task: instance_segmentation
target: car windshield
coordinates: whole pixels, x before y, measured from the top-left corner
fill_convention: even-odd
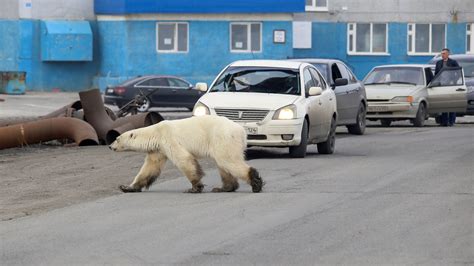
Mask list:
[[[422,68],[406,67],[385,67],[381,68],[377,68],[368,74],[364,81],[365,85],[376,84],[392,84],[394,83],[399,84],[422,85],[424,84],[423,73]]]
[[[329,78],[328,72],[329,74],[328,69],[328,65],[323,63],[312,63],[312,65],[316,67],[324,77],[326,80],[327,81],[331,80]]]
[[[222,73],[209,92],[244,92],[265,93],[286,94],[297,95],[301,94],[300,89],[298,70],[275,68],[260,68],[238,67],[230,67],[223,73]]]

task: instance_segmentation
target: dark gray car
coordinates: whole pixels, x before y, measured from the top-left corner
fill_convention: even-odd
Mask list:
[[[458,115],[474,115],[474,55],[464,54],[453,54],[455,55],[450,55],[450,59],[451,58],[457,61],[459,65],[463,68],[465,78],[465,82],[467,89],[467,106],[466,113],[461,113]],[[441,56],[436,56],[428,62],[431,64],[436,64],[437,61],[441,60]]]
[[[358,80],[349,67],[341,61],[336,59],[327,59],[304,58],[300,59],[291,59],[295,61],[307,62],[315,66],[322,74],[335,93],[337,101],[338,125],[345,125],[348,129],[349,133],[359,135],[364,135],[366,123],[366,113],[367,105],[365,88],[362,82]]]

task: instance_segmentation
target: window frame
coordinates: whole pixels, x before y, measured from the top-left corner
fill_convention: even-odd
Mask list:
[[[263,27],[262,22],[230,22],[229,25],[229,48],[231,53],[262,53],[263,47],[262,48],[262,43],[263,35],[262,37],[263,31]],[[245,25],[247,28],[247,49],[245,50],[241,50],[243,49],[236,50],[232,48],[232,40],[233,42],[232,33],[232,26],[235,25]],[[251,43],[252,45],[251,28],[252,24],[259,24],[260,28],[260,43],[259,48],[261,48],[257,51],[252,51]]]
[[[466,54],[474,54],[474,23],[467,23],[466,26]],[[470,46],[468,46],[468,38],[470,41]],[[467,28],[469,27],[470,29]]]
[[[157,53],[189,53],[189,23],[187,22],[171,22],[165,21],[167,22],[156,22],[156,49]],[[174,37],[173,35],[174,41],[174,46],[173,50],[160,50],[159,47],[159,27],[160,23],[162,25],[174,25]],[[178,48],[178,25],[181,24],[185,24],[187,29],[186,32],[187,36],[186,45],[186,50],[184,51],[179,51]]]
[[[310,5],[306,5],[305,3],[305,11],[320,12],[328,12],[329,10],[329,1],[331,0],[326,0],[326,6],[316,6],[317,0],[311,0],[312,4]]]
[[[407,26],[407,55],[412,56],[433,56],[438,55],[440,51],[432,51],[432,41],[433,29],[433,25],[444,25],[444,43],[443,48],[447,46],[447,24],[445,23],[408,23]],[[424,24],[428,24],[429,26],[429,38],[428,42],[429,46],[429,52],[417,52],[415,51],[416,43],[416,26],[417,24],[421,25]],[[411,38],[411,45],[412,49],[410,52],[410,36]],[[412,29],[410,31],[410,25]]]
[[[376,23],[378,22],[363,23],[352,22],[347,24],[347,55],[358,55],[381,56],[387,56],[391,54],[388,51],[388,23]],[[364,52],[356,52],[357,34],[357,24],[370,24],[370,31],[369,52],[364,51]],[[373,52],[373,30],[374,24],[381,24],[385,25],[385,52]],[[352,37],[352,45],[353,51],[350,50],[351,44],[351,35]],[[352,25],[352,30],[351,28]]]

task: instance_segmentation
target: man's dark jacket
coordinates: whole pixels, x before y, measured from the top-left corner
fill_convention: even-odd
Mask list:
[[[456,60],[449,58],[448,57],[446,66],[449,67],[459,67],[459,65]],[[436,64],[435,73],[435,75],[437,75],[443,67],[443,60],[439,60]]]

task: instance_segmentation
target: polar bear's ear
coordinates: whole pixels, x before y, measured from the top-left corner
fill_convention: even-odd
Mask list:
[[[131,133],[130,136],[130,138],[133,138],[133,133]]]

